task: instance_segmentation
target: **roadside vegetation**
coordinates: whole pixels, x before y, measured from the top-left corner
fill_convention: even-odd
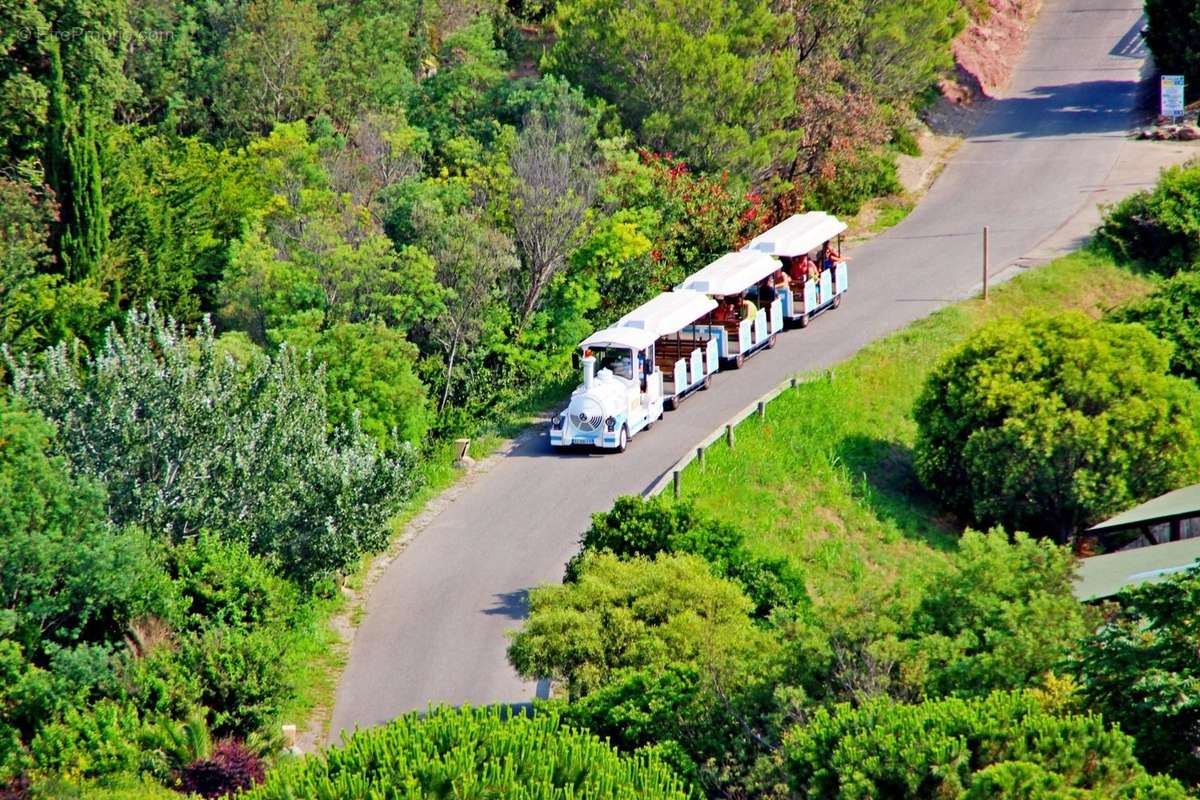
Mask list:
[[[560,585],[531,593],[529,620],[513,637],[509,658],[523,676],[553,679],[560,696],[546,705],[567,720],[602,733],[627,750],[655,747],[709,797],[1027,797],[1034,786],[1051,797],[1186,797],[1199,785],[1196,758],[1165,742],[1192,740],[1199,671],[1189,656],[1199,641],[1180,627],[1196,613],[1200,571],[1124,593],[1107,609],[1079,604],[1071,594],[1076,556],[1056,542],[1127,506],[1200,478],[1200,389],[1190,376],[1187,346],[1200,313],[1187,283],[1197,272],[1195,253],[1166,264],[1150,256],[1132,259],[1127,229],[1155,254],[1188,209],[1146,215],[1200,166],[1169,172],[1159,187],[1113,208],[1093,246],[996,287],[990,299],[961,302],[872,345],[832,370],[809,376],[736,429],[735,448],[718,442],[682,473],[682,498],[623,498],[594,520]]]
[[[815,205],[844,215],[896,187],[894,153],[910,149],[915,102],[951,63],[950,42],[969,16],[958,0],[830,3],[785,8],[761,1],[625,5],[599,0],[540,2],[253,0],[245,3],[21,0],[0,7],[0,465],[9,506],[0,525],[0,662],[0,792],[129,796],[155,785],[214,796],[255,781],[279,749],[279,722],[306,722],[313,708],[329,705],[341,653],[327,620],[345,609],[345,588],[428,496],[454,479],[453,440],[470,436],[477,457],[564,391],[578,340],[794,210]]]
[[[258,785],[281,757],[280,725],[329,700],[337,654],[327,619],[343,605],[342,586],[429,492],[453,479],[451,441],[475,436],[477,452],[562,388],[577,341],[790,212],[811,206],[847,215],[897,188],[894,153],[910,151],[913,107],[951,63],[950,44],[978,4],[947,0],[799,4],[583,1],[494,3],[294,0],[146,3],[133,0],[20,0],[0,6],[0,660],[0,797],[158,797],[169,792],[217,797]],[[1024,614],[1058,642],[1078,639],[1088,614],[1066,603],[1066,561],[1042,542],[999,551],[986,536],[955,552],[953,523],[907,541],[933,501],[910,513],[893,502],[897,546],[889,570],[932,541],[937,578],[960,594],[936,601],[914,589],[905,602],[962,605],[965,552],[996,561],[994,590],[976,601],[1012,643],[995,664],[964,619],[905,622],[877,592],[872,617],[830,616],[816,587],[837,596],[832,549],[825,575],[798,557],[782,528],[772,536],[680,515],[653,545],[582,556],[571,584],[536,601],[565,631],[606,603],[618,610],[646,593],[663,606],[626,615],[636,653],[594,624],[589,653],[564,648],[551,627],[525,641],[526,671],[551,670],[579,688],[558,722],[509,723],[490,713],[411,720],[357,746],[382,752],[395,779],[434,794],[473,773],[478,753],[548,751],[562,757],[551,777],[540,767],[501,776],[510,795],[676,796],[684,781],[705,791],[767,792],[808,780],[762,750],[817,705],[890,692],[905,701],[967,685],[1018,693],[1058,657],[1054,646],[1023,648],[1008,614]],[[1114,734],[1095,728],[1097,759],[1139,787],[1142,776]],[[1038,779],[1093,792],[1118,785],[1063,762]],[[415,777],[404,759],[457,735],[443,771]],[[343,796],[369,793],[361,762],[348,761]],[[1022,576],[1044,561],[1055,574],[1036,597]],[[296,781],[326,781],[314,763],[286,768]],[[854,507],[864,486],[847,476],[843,502]],[[678,719],[650,700],[695,712],[682,730]],[[859,546],[864,582],[873,548]]]

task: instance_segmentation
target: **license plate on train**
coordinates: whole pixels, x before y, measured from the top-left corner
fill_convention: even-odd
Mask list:
[[[577,437],[572,440],[572,445],[588,445],[593,444],[593,440],[586,438],[579,438]]]

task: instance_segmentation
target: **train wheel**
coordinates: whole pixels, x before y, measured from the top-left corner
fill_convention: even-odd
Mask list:
[[[834,296],[832,306],[835,310],[840,306],[842,299],[842,292]]]
[[[617,452],[623,453],[627,450],[628,440],[627,427],[622,426],[619,436],[617,447]]]
[[[671,396],[664,399],[664,410],[675,410],[678,406],[678,401],[675,396]]]
[[[701,390],[707,390],[711,387],[712,379],[712,374],[707,374],[704,378],[703,382],[701,386]]]
[[[745,358],[743,354],[740,353],[735,356],[733,364],[735,369],[741,369],[744,364]]]
[[[807,312],[803,312],[797,319],[799,328],[806,328],[809,324],[810,320],[810,316]]]
[[[778,334],[771,334],[768,338],[766,346],[767,349],[773,349],[777,344],[778,338]]]

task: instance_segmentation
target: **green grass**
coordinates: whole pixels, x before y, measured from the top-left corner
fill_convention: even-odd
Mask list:
[[[878,205],[874,219],[868,229],[873,233],[878,233],[894,226],[906,218],[915,206],[912,201],[899,197],[892,197],[881,200]]]
[[[1119,304],[1149,292],[1153,283],[1092,252],[1081,251],[1025,274],[993,290],[987,304],[978,299],[955,304],[869,346],[831,371],[809,376],[796,390],[788,391],[767,406],[765,421],[753,417],[738,427],[732,452],[722,441],[709,450],[703,466],[694,461],[682,474],[682,497],[750,532],[753,546],[762,553],[789,557],[804,567],[813,597],[818,600],[845,593],[848,586],[873,576],[889,582],[901,577],[913,559],[933,558],[955,547],[962,525],[942,513],[917,482],[911,459],[916,426],[910,410],[932,366],[950,349],[988,320],[1036,309],[1051,311],[1077,308],[1097,317]]]

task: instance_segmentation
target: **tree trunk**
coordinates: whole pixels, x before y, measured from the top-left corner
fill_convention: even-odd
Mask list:
[[[444,387],[442,396],[438,410],[439,414],[443,412],[448,401],[448,397],[451,383],[452,371],[455,360],[459,337],[456,335],[453,340],[449,356]]]

